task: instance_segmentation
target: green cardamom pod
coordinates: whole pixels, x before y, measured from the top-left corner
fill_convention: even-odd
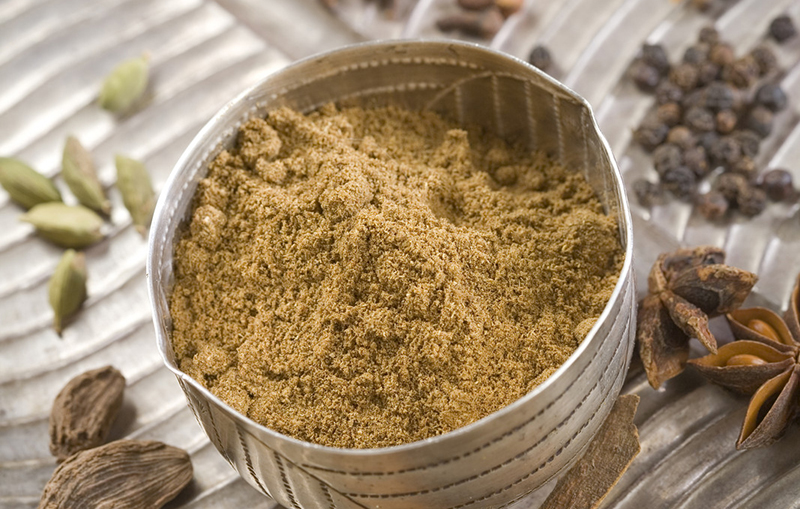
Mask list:
[[[61,335],[64,320],[76,312],[82,305],[86,297],[86,281],[87,277],[84,254],[69,249],[62,256],[49,283],[49,301],[54,313],[54,327],[57,333]]]
[[[20,216],[20,220],[32,224],[40,236],[60,246],[68,248],[81,248],[94,243],[103,238],[101,231],[103,219],[93,211],[81,205],[71,206],[56,202],[38,204],[25,214]]]
[[[124,61],[116,67],[112,71],[106,78],[101,88],[99,96],[99,103],[101,107],[112,112],[120,113],[129,109],[137,99],[141,97],[147,87],[149,66],[147,55]]]
[[[71,191],[82,205],[99,212],[106,214],[110,213],[110,202],[106,197],[102,186],[97,176],[91,155],[74,136],[69,136],[66,141],[63,153],[62,162],[63,177]]]
[[[133,223],[140,234],[145,235],[152,218],[156,202],[155,195],[149,174],[143,163],[125,156],[117,155],[115,159],[117,171],[117,186],[120,191],[125,206],[131,215]]]
[[[12,200],[29,209],[41,203],[62,201],[61,194],[51,180],[37,172],[21,161],[11,158],[0,157],[0,184],[8,193]]]

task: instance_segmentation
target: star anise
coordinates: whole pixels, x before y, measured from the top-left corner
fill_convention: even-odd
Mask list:
[[[741,431],[736,445],[737,449],[747,449],[769,445],[782,436],[788,424],[799,409],[800,383],[800,278],[797,279],[792,294],[789,307],[783,319],[771,310],[760,307],[736,310],[726,315],[736,340],[721,347],[718,353],[689,361],[710,381],[744,394],[752,394]]]
[[[684,369],[688,358],[690,337],[696,337],[712,354],[717,352],[716,340],[707,327],[709,317],[725,314],[739,307],[747,296],[757,280],[756,275],[724,264],[725,254],[723,250],[709,245],[690,249],[681,249],[671,253],[663,254],[655,261],[648,278],[648,294],[639,304],[637,335],[640,355],[651,387],[658,388],[665,381],[681,373]]]

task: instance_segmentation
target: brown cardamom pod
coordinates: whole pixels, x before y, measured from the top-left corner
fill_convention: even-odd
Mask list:
[[[62,460],[78,452],[102,445],[106,439],[123,400],[123,393],[125,386],[125,379],[119,371],[110,366],[86,372],[70,380],[54,400],[49,423],[51,454]]]
[[[46,485],[38,509],[62,509],[100,507],[119,509],[158,509],[178,494],[192,479],[193,471],[189,454],[184,450],[155,441],[119,440],[100,447],[80,452],[70,457],[58,467]]]

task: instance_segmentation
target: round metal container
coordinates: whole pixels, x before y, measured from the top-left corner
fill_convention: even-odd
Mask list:
[[[229,103],[204,127],[183,154],[161,194],[151,230],[147,272],[158,346],[167,366],[176,375],[193,412],[215,446],[248,483],[290,508],[472,508],[505,506],[548,481],[578,458],[602,424],[621,388],[632,352],[635,323],[631,220],[619,172],[587,101],[551,78],[518,59],[480,46],[453,42],[407,41],[360,44],[306,59],[273,74]],[[411,109],[431,109],[465,124],[479,124],[506,138],[522,140],[532,149],[545,151],[566,167],[585,175],[609,214],[617,219],[626,259],[616,288],[600,319],[573,355],[550,378],[518,401],[472,424],[443,435],[405,445],[373,449],[337,449],[303,442],[270,430],[237,413],[177,367],[170,341],[171,321],[168,304],[173,272],[173,240],[180,223],[187,218],[196,185],[219,150],[232,146],[238,127],[247,119],[284,105],[306,112],[327,104],[374,106],[392,104]]]

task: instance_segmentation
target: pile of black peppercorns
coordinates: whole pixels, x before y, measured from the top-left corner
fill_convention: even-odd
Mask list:
[[[671,64],[663,46],[645,44],[630,70],[631,77],[640,90],[655,94],[657,106],[646,115],[634,134],[634,140],[652,155],[659,182],[640,180],[633,183],[633,189],[640,203],[646,207],[665,202],[667,191],[679,199],[693,202],[701,214],[711,220],[718,220],[734,209],[749,217],[761,214],[768,199],[776,201],[794,200],[798,197],[790,173],[782,169],[774,169],[760,174],[754,161],[762,140],[771,133],[774,114],[787,107],[787,96],[776,82],[780,72],[775,54],[766,46],[759,46],[746,55],[737,58],[731,45],[720,40],[719,34],[713,27],[705,27],[699,33],[697,42],[686,50],[680,63]],[[770,27],[770,35],[780,42],[792,37],[794,28],[790,18],[781,15]],[[711,191],[698,193],[699,182],[712,178]]]

